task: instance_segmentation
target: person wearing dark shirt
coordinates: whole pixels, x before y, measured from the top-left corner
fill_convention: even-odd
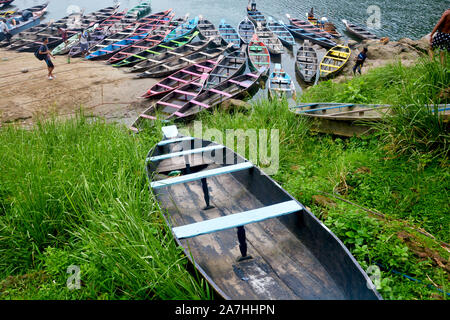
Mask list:
[[[356,62],[353,68],[353,73],[355,74],[357,70],[361,75],[361,69],[367,57],[368,48],[367,50],[366,46],[358,55],[356,59]]]
[[[54,57],[49,50],[47,46],[48,42],[48,37],[47,40],[46,38],[41,46],[40,45],[39,51],[39,55],[44,56],[45,56],[44,61],[46,62],[48,69],[48,79],[51,80],[52,80],[56,77],[53,75],[54,65],[52,62],[50,57]]]
[[[433,50],[437,49],[441,49],[440,55],[441,63],[444,64],[444,50],[450,51],[450,9],[447,9],[443,14],[441,18],[436,25],[431,33],[430,38],[430,48],[429,52],[431,60],[433,58],[434,54]]]
[[[11,41],[12,34],[11,34],[5,19],[1,19],[0,22],[0,33],[4,33],[3,34],[9,44],[10,40]]]
[[[32,16],[33,18],[33,14],[32,12],[28,10],[24,10],[22,13],[22,19],[24,22],[28,21]]]

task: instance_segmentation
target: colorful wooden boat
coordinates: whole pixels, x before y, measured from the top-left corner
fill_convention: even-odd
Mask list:
[[[205,81],[209,73],[214,65],[214,61],[210,61],[210,66],[208,67],[199,64],[199,68],[196,73],[203,73],[199,79],[192,81],[177,89],[170,92],[157,102],[144,111],[136,120],[130,128],[134,131],[138,131],[143,121],[152,123],[158,119],[164,120],[169,118],[171,116],[177,116],[182,114],[177,113],[182,107],[201,92]]]
[[[379,37],[373,33],[367,30],[367,28],[363,27],[364,26],[354,24],[344,19],[342,21],[346,27],[346,31],[356,37],[362,40],[375,40],[379,39]]]
[[[200,32],[199,37],[203,39],[212,39],[213,43],[217,45],[221,45],[222,41],[222,38],[218,30],[217,30],[212,22],[206,19],[201,16],[199,16],[199,20],[197,26],[197,30]]]
[[[131,16],[138,20],[148,15],[151,11],[151,1],[143,1],[128,11],[128,16]]]
[[[273,71],[270,75],[268,81],[268,85],[269,95],[271,98],[284,97],[289,98],[294,97],[295,100],[295,95],[296,91],[294,83],[288,73],[284,71],[281,64],[276,63]]]
[[[106,46],[102,47],[86,56],[85,59],[90,60],[103,60],[108,59],[118,52],[148,37],[148,33],[143,33],[141,34],[137,34],[122,40],[118,41]]]
[[[296,61],[295,68],[296,72],[300,77],[304,81],[308,83],[313,82],[316,76],[319,63],[317,53],[315,49],[311,46],[308,40],[305,40],[303,44],[299,46],[296,57]]]
[[[199,40],[192,43],[186,43],[178,47],[176,43],[168,42],[173,44],[171,46],[167,46],[166,43],[163,43],[151,50],[149,50],[153,52],[146,52],[146,59],[127,70],[130,72],[144,72],[151,68],[153,68],[162,64],[168,63],[173,60],[183,58],[183,57],[205,49],[211,44],[211,40]]]
[[[173,120],[188,121],[192,119],[200,112],[207,110],[211,111],[227,100],[232,99],[242,99],[251,97],[258,89],[259,85],[259,81],[262,75],[261,72],[256,71],[228,79],[215,86],[210,88],[206,88],[198,95],[193,99],[192,99],[182,108],[178,112],[176,116],[172,115],[168,120],[175,119]],[[265,68],[261,71],[265,73]]]
[[[313,43],[317,44],[325,48],[331,48],[337,45],[337,43],[325,37],[319,36],[316,34],[312,32],[310,32],[302,28],[297,27],[292,25],[287,25],[283,23],[282,23],[291,33],[294,37],[304,40],[308,40]]]
[[[42,4],[38,5],[37,5],[21,10],[16,10],[0,11],[0,18],[4,18],[6,19],[11,17],[20,15],[25,11],[29,11],[33,13],[35,12],[39,12],[47,8],[49,3],[48,1]]]
[[[271,60],[269,51],[267,47],[263,42],[259,40],[257,34],[254,34],[251,40],[247,49],[247,54],[250,62],[249,66],[252,71],[260,70],[265,69],[262,72],[263,76],[267,76],[270,69],[270,64]]]
[[[320,20],[319,20],[314,17],[310,17],[308,13],[307,14],[308,18],[307,18],[309,23],[314,26],[328,33],[334,38],[338,38],[342,37],[342,35],[337,29],[335,25],[335,24],[330,21],[325,17]]]
[[[199,19],[200,18],[196,17],[187,22],[182,24],[178,26],[167,35],[164,41],[164,42],[168,42],[174,40],[178,40],[186,36],[187,36],[195,31],[197,27]]]
[[[244,71],[246,67],[247,57],[245,53],[246,49],[244,46],[243,50],[235,50],[231,52],[225,56],[221,59],[209,75],[204,87],[209,88],[216,86],[221,83],[240,74]],[[233,46],[231,49],[235,48]]]
[[[250,0],[247,9],[247,15],[249,19],[253,22],[255,26],[259,23],[264,26],[267,22],[264,15],[258,10],[256,8],[256,4],[255,0]]]
[[[236,49],[240,48],[241,44],[241,40],[235,28],[233,28],[230,24],[226,23],[225,19],[222,19],[220,23],[218,28],[220,35],[224,41],[228,43],[232,43],[234,48]]]
[[[44,5],[36,6],[42,9],[38,11],[31,11],[32,8],[28,9],[28,11],[32,12],[32,16],[26,19],[20,15],[14,15],[7,19],[6,18],[6,23],[8,27],[10,35],[15,35],[28,29],[38,25],[40,22],[42,16],[46,13],[47,6],[48,2]],[[3,32],[0,32],[0,42],[6,38]]]
[[[154,98],[165,95],[191,82],[199,80],[204,72],[203,67],[205,66],[209,68],[211,64],[209,61],[204,61],[199,63],[185,68],[178,71],[158,82],[149,89],[142,97],[145,98]]]
[[[61,55],[69,53],[72,47],[79,43],[79,39],[82,32],[78,32],[71,37],[65,42],[60,43],[59,45],[52,50],[52,55]],[[87,29],[87,32],[92,33],[98,26],[99,25],[95,25]]]
[[[248,17],[246,17],[241,21],[238,26],[238,33],[241,39],[244,44],[248,44],[251,40],[253,36],[255,33],[255,26],[252,21],[249,20]]]
[[[165,220],[175,240],[192,264],[214,290],[216,294],[224,299],[249,300],[351,300],[377,300],[382,298],[368,276],[345,246],[310,210],[300,203],[262,170],[228,147],[213,142],[179,134],[175,126],[163,127],[164,139],[148,152],[146,160],[146,170],[152,192],[158,202]]]
[[[35,33],[29,33],[25,32],[26,35],[19,40],[13,42],[8,48],[20,51],[33,52],[37,50],[42,43],[44,39],[48,38],[49,42],[47,46],[50,50],[62,43],[62,39],[59,33],[58,28],[66,29],[69,38],[81,31],[92,26],[100,21],[106,21],[103,13],[99,15],[93,14],[86,16],[80,16],[77,12],[68,17],[56,22],[53,22],[43,30],[40,30]],[[115,13],[106,19],[114,17],[117,19],[124,19],[124,13]],[[74,18],[77,22],[74,28]],[[23,35],[21,33],[16,36]]]
[[[295,44],[295,40],[291,33],[289,31],[284,25],[277,21],[276,21],[271,17],[269,17],[267,25],[267,28],[278,37],[279,40],[286,46],[290,48],[292,48]]]
[[[256,27],[256,33],[260,41],[261,41],[265,44],[269,51],[271,55],[279,55],[283,53],[284,52],[284,48],[281,42],[276,35],[265,26],[262,26],[262,25],[258,23]]]
[[[307,117],[313,120],[313,128],[319,132],[349,137],[356,135],[357,136],[365,135],[373,132],[373,128],[372,124],[383,120],[383,118],[395,112],[391,105],[360,104],[344,103],[333,103],[320,102],[316,103],[304,103],[289,109],[295,113]],[[427,106],[433,113],[435,110],[443,117],[444,121],[450,119],[450,104],[433,106]]]
[[[158,45],[165,39],[165,35],[157,34],[155,35],[150,35],[146,37],[142,40],[135,43],[128,47],[123,49],[116,53],[110,58],[108,59],[107,63],[115,65],[118,64],[125,59],[130,57],[134,55],[138,55],[142,52]]]
[[[219,47],[215,47],[203,49],[182,57],[173,59],[164,63],[155,66],[150,68],[146,71],[137,75],[140,78],[160,78],[165,77],[175,72],[191,65],[198,64],[198,63],[206,60],[213,61],[219,60],[222,58],[219,56],[226,54],[227,46],[223,46]],[[211,39],[208,41],[212,41]]]
[[[9,6],[14,0],[0,0],[0,8],[5,8]]]
[[[320,70],[320,77],[325,78],[336,74],[341,71],[344,66],[348,61],[352,52],[348,46],[341,45],[337,45],[328,51],[326,55],[323,58],[319,66]]]
[[[291,25],[305,30],[309,32],[313,33],[320,37],[325,37],[323,38],[331,39],[332,37],[329,33],[324,31],[317,27],[313,25],[308,21],[290,17],[290,15],[286,14],[289,20]]]

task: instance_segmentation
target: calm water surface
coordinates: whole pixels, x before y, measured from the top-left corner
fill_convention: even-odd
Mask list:
[[[257,7],[264,14],[288,22],[285,14],[304,19],[308,10],[313,7],[317,17],[326,16],[337,25],[338,29],[344,30],[343,19],[358,23],[365,23],[369,17],[366,9],[372,5],[377,5],[381,10],[381,29],[371,31],[380,36],[387,36],[394,40],[404,37],[417,39],[427,34],[431,31],[443,12],[450,7],[450,0],[339,0],[257,0]],[[158,12],[172,7],[177,17],[190,13],[191,17],[201,14],[217,25],[225,18],[230,24],[236,26],[246,15],[246,7],[249,0],[226,0],[222,1],[212,0],[152,0],[152,12]],[[71,5],[76,5],[90,12],[119,2],[123,9],[131,7],[143,1],[137,0],[124,0],[120,1],[110,0],[50,0],[46,20],[61,18],[67,14],[67,8]],[[294,52],[287,50],[276,62],[281,62],[286,71],[293,77],[295,77],[294,65],[295,47]],[[13,3],[20,8],[24,8],[43,3],[46,0],[17,0]]]

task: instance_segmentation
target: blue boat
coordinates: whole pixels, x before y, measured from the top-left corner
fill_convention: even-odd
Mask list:
[[[269,78],[269,85],[268,83],[269,94],[271,98],[279,97],[281,98],[283,96],[287,98],[294,97],[295,99],[295,86],[291,78],[288,73],[283,70],[282,65],[276,62],[274,69]]]
[[[247,8],[247,12],[249,19],[253,22],[256,27],[258,24],[259,23],[264,26],[267,22],[264,16],[260,11],[256,9],[256,4],[255,0],[250,0]]]
[[[197,27],[199,21],[199,17],[195,17],[187,22],[180,25],[170,32],[165,38],[163,42],[167,42],[175,40],[178,40],[192,33]]]
[[[270,17],[269,17],[268,21],[267,28],[275,34],[285,46],[292,48],[295,44],[295,40],[291,33],[289,31],[284,25],[277,21],[276,21]]]
[[[85,59],[91,60],[108,59],[119,51],[124,49],[134,44],[135,43],[144,39],[150,34],[147,33],[142,33],[116,42],[89,54]]]
[[[233,44],[233,48],[237,49],[240,48],[241,42],[241,40],[235,28],[233,28],[230,24],[226,23],[225,19],[222,19],[219,26],[219,32],[222,38],[228,43],[229,43]]]
[[[7,26],[11,35],[15,35],[28,29],[38,25],[42,16],[43,16],[46,10],[48,3],[42,5],[42,10],[33,12],[29,11],[33,16],[26,18],[22,15],[13,16],[6,20]],[[4,32],[0,32],[0,42],[6,39]],[[14,25],[13,19],[16,23]]]

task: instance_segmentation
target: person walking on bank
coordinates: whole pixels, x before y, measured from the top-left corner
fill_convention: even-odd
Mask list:
[[[43,58],[42,60],[46,62],[48,70],[48,80],[52,80],[56,77],[53,75],[54,65],[52,62],[50,57],[54,57],[51,53],[47,46],[48,42],[48,38],[46,38],[41,46],[39,47],[38,52],[39,56]]]
[[[361,69],[367,57],[367,53],[368,51],[367,47],[364,47],[363,49],[358,55],[356,59],[356,62],[353,68],[353,74],[355,75],[357,70],[361,75]]]
[[[448,52],[450,51],[450,9],[447,9],[443,14],[441,18],[436,25],[431,33],[430,38],[430,49],[429,51],[430,59],[433,59],[434,54],[433,50],[437,49],[437,48],[441,49],[440,56],[441,64],[444,65],[444,49]]]

